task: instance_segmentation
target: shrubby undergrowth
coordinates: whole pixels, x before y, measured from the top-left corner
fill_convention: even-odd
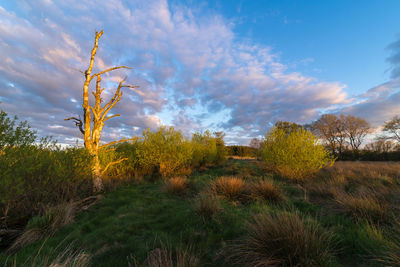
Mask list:
[[[23,228],[30,218],[39,214],[44,214],[49,207],[72,201],[82,199],[92,194],[92,172],[91,165],[92,157],[86,149],[77,147],[63,148],[49,138],[39,140],[34,132],[25,121],[18,123],[17,117],[11,118],[5,112],[1,111],[0,116],[0,229],[11,228]],[[119,144],[100,152],[99,157],[107,184],[111,184],[122,179],[138,178],[151,179],[161,177],[165,179],[179,175],[188,175],[194,170],[204,167],[223,163],[225,159],[225,149],[222,135],[214,136],[209,132],[194,134],[191,140],[173,128],[162,127],[155,131],[145,130],[142,137],[134,142]],[[109,165],[109,163],[121,160],[116,164]],[[2,238],[3,242],[9,238]],[[4,245],[0,243],[0,247]]]
[[[0,152],[0,226],[5,227],[23,224],[32,216],[45,210],[48,206],[83,197],[89,194],[91,190],[91,176],[90,163],[91,157],[86,150],[79,148],[71,148],[63,149],[49,139],[38,140],[35,134],[25,122],[17,124],[17,118],[7,117],[2,111],[0,122],[1,126],[0,142],[2,146]]]

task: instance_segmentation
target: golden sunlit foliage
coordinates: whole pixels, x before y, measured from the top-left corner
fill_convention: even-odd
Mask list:
[[[159,175],[166,177],[177,175],[186,175],[191,174],[192,170],[203,166],[218,164],[222,163],[225,159],[225,149],[222,138],[218,137],[213,137],[207,130],[204,134],[198,133],[194,134],[191,140],[183,136],[181,132],[176,130],[172,127],[161,127],[153,132],[148,129],[143,132],[143,137],[139,139],[132,148],[136,151],[131,153],[135,158],[136,171],[142,175]],[[128,162],[133,160],[128,158]]]
[[[212,164],[216,162],[217,158],[217,142],[216,138],[212,137],[211,133],[207,130],[204,134],[200,133],[196,133],[192,135],[192,139],[191,140],[193,148],[192,165],[194,167],[200,167],[208,164]]]
[[[192,145],[191,145],[189,140],[182,135],[179,131],[175,131],[173,127],[168,128],[164,127],[160,127],[157,131],[153,132],[148,129],[143,132],[143,138],[138,143],[136,152],[137,154],[137,163],[140,170],[145,174],[159,173],[164,177],[172,176],[173,175],[186,174],[190,173],[190,169],[193,151]]]
[[[282,176],[297,180],[304,180],[309,175],[321,168],[334,162],[333,158],[323,146],[318,143],[318,139],[310,132],[302,128],[289,132],[284,129],[274,127],[266,134],[264,143],[262,145],[262,159],[267,163],[274,167]]]

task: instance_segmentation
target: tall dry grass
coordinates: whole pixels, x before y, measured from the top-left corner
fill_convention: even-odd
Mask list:
[[[252,198],[261,199],[274,203],[279,203],[285,200],[285,196],[282,191],[280,187],[270,180],[260,180],[257,182],[255,182],[250,185],[251,196]]]
[[[320,202],[329,208],[331,207],[355,218],[362,218],[371,219],[376,222],[381,221],[385,221],[392,214],[400,214],[399,203],[400,205],[400,163],[394,162],[337,162],[331,167],[322,169],[317,174],[315,179],[305,184],[305,186],[314,200]]]
[[[176,249],[172,249],[161,243],[160,247],[154,249],[149,252],[148,253],[146,258],[141,264],[137,262],[136,258],[132,254],[128,260],[128,266],[131,267],[135,266],[136,267],[197,267],[201,266],[199,256],[194,251],[191,246],[182,247],[182,246]]]
[[[222,176],[211,182],[209,186],[209,191],[213,194],[230,200],[237,201],[244,200],[247,196],[248,192],[248,188],[244,180],[240,178],[236,177]]]
[[[382,261],[387,266],[400,266],[400,221],[398,220],[397,220],[393,229],[389,234],[390,234],[391,238],[392,241],[387,245]]]
[[[90,262],[92,258],[92,256],[83,250],[73,248],[73,242],[65,247],[61,247],[65,244],[63,240],[57,247],[53,248],[45,253],[43,247],[47,241],[44,241],[42,245],[37,252],[30,255],[23,263],[17,260],[17,255],[11,256],[4,261],[2,266],[23,267],[34,267],[38,266],[43,267],[85,267],[90,266]]]
[[[9,252],[13,252],[28,244],[29,244],[46,237],[49,237],[55,233],[59,228],[72,222],[74,219],[76,211],[76,206],[73,202],[68,203],[60,204],[49,209],[41,216],[37,216],[32,218],[28,223],[22,235],[18,237],[8,249]]]
[[[216,215],[223,211],[223,209],[219,201],[214,195],[202,192],[198,195],[196,199],[193,207],[195,212],[203,218],[203,220],[207,220],[212,218]]]
[[[357,194],[344,193],[344,192],[337,195],[335,200],[338,205],[338,209],[343,213],[348,215],[357,220],[361,219],[365,219],[372,222],[383,222],[387,220],[388,216],[388,208],[386,204],[378,200],[374,195],[370,194],[369,195],[365,194],[355,195]]]
[[[189,181],[186,177],[178,176],[177,177],[173,177],[169,179],[166,180],[162,188],[163,191],[169,194],[173,194],[180,195],[184,194],[187,189],[188,189],[189,185]]]
[[[297,213],[281,212],[274,215],[268,214],[259,215],[254,217],[253,221],[249,222],[247,226],[247,233],[246,237],[239,241],[230,245],[228,249],[227,261],[240,266],[327,266],[333,259],[332,241],[333,235],[328,231],[323,228],[315,221],[311,219],[302,217]]]

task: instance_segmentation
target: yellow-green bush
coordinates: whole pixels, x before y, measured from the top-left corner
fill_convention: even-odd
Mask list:
[[[216,140],[208,130],[204,134],[198,133],[193,134],[192,137],[191,142],[193,149],[192,162],[192,166],[195,168],[215,163],[217,159],[217,144]]]
[[[334,158],[325,150],[323,146],[318,143],[318,139],[310,132],[301,128],[294,131],[288,132],[283,129],[274,126],[265,136],[265,140],[262,146],[262,159],[267,163],[271,165],[283,176],[297,180],[304,180],[309,175],[321,168],[329,164],[333,164]]]
[[[224,138],[224,134],[221,132],[216,132],[214,138],[208,130],[204,134],[198,133],[193,134],[191,142],[193,147],[193,152],[192,165],[195,169],[202,166],[209,165],[222,164],[226,159],[226,150],[223,138]]]
[[[151,174],[158,173],[165,177],[183,174],[189,174],[191,170],[191,166],[193,151],[191,143],[183,136],[181,132],[177,131],[172,127],[160,127],[157,131],[153,132],[148,129],[143,132],[143,138],[137,142],[136,152],[138,169],[144,174]]]
[[[225,162],[226,160],[226,156],[227,152],[225,146],[224,139],[225,135],[226,134],[221,131],[220,132],[216,132],[214,133],[216,142],[217,152],[215,163],[217,164],[221,164]]]

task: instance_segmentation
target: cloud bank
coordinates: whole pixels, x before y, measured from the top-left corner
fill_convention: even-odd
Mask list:
[[[287,66],[281,63],[278,55],[269,47],[241,40],[235,35],[234,24],[218,14],[207,13],[182,5],[171,5],[166,0],[144,1],[127,1],[119,0],[82,2],[77,0],[53,1],[44,0],[40,1],[19,1],[14,8],[6,9],[0,6],[0,61],[5,63],[0,65],[0,107],[11,114],[15,114],[26,120],[43,135],[53,135],[62,143],[73,143],[81,135],[71,122],[63,122],[64,118],[81,113],[83,76],[81,72],[87,68],[95,30],[104,30],[95,64],[98,70],[117,65],[133,66],[133,71],[118,71],[104,78],[109,89],[106,99],[111,97],[116,82],[127,75],[127,83],[141,87],[125,91],[121,101],[113,113],[121,113],[120,117],[109,121],[104,133],[104,140],[113,140],[139,134],[144,127],[154,129],[163,124],[172,125],[187,134],[195,130],[224,130],[230,143],[247,143],[251,137],[262,135],[268,124],[280,120],[286,120],[304,123],[314,119],[323,111],[341,109],[345,112],[362,115],[373,110],[372,120],[381,123],[383,118],[400,111],[397,106],[400,68],[400,41],[390,45],[393,53],[388,61],[393,65],[391,81],[371,89],[355,100],[347,95],[345,85],[338,82],[321,81],[298,72],[290,72]]]

